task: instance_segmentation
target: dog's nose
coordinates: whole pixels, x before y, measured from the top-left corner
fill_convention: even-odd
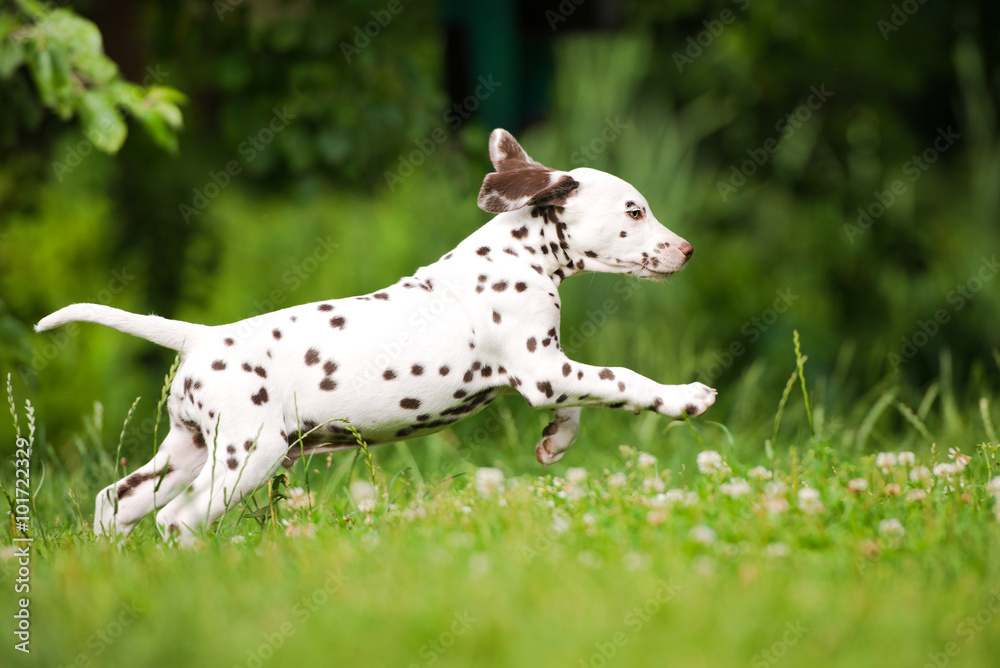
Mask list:
[[[685,241],[678,248],[688,261],[693,254],[693,248],[691,244]]]

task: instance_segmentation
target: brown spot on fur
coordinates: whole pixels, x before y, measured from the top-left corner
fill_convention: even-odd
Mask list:
[[[346,319],[342,316],[336,316],[330,320],[331,327],[343,330],[346,324]]]
[[[225,370],[226,368],[226,363],[222,360],[217,360],[212,363],[211,368],[218,371]]]
[[[530,352],[535,352],[537,345],[537,341],[534,337],[530,337],[526,342],[527,350]]]
[[[307,351],[305,355],[305,363],[308,367],[319,363],[320,359],[320,355],[318,350],[312,348]]]
[[[409,410],[415,410],[419,408],[421,404],[421,400],[414,398],[405,398],[400,400],[399,404],[401,408]]]
[[[251,399],[255,405],[261,405],[268,402],[268,394],[266,388],[261,387],[257,394],[251,395]]]
[[[605,380],[614,380],[615,376],[613,372],[608,368],[603,368],[599,374],[599,378]]]

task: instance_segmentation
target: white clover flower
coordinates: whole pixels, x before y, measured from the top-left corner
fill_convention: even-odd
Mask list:
[[[667,513],[661,508],[657,508],[647,512],[647,522],[652,525],[659,525],[664,523],[667,518]]]
[[[581,484],[587,479],[588,473],[586,469],[581,467],[575,467],[567,470],[566,477],[567,481],[573,484]]]
[[[315,492],[311,491],[306,493],[304,489],[300,487],[288,489],[288,496],[287,503],[290,508],[295,509],[307,509],[315,505]]]
[[[765,487],[765,495],[773,497],[782,496],[787,493],[787,487],[781,480],[776,480],[768,483]]]
[[[752,480],[760,482],[771,480],[773,476],[772,472],[763,466],[756,466],[747,471],[747,476]]]
[[[1000,494],[1000,476],[996,476],[986,484],[986,490],[991,493],[995,495]]]
[[[294,520],[281,520],[285,528],[285,534],[289,537],[293,537],[314,538],[316,534],[316,525],[311,523],[300,523]]]
[[[591,513],[585,513],[581,518],[582,521],[586,526],[591,527],[595,525],[597,520],[596,516]]]
[[[807,514],[817,514],[823,511],[824,506],[820,499],[820,494],[817,489],[804,487],[798,490],[798,504],[800,509]]]
[[[927,494],[925,490],[918,488],[914,488],[909,491],[906,498],[907,502],[915,502],[924,500],[927,498]]]
[[[614,488],[618,488],[623,487],[627,484],[627,479],[626,475],[622,472],[617,472],[610,475],[607,480],[609,486]]]
[[[772,496],[766,498],[763,503],[764,509],[770,514],[781,514],[786,512],[790,509],[790,505],[786,498],[782,496]]]
[[[665,490],[666,486],[663,480],[657,477],[655,478],[647,478],[643,480],[643,487],[647,492],[651,491],[659,493]]]
[[[246,541],[246,537],[242,535],[236,535],[231,538],[231,542],[235,544],[241,544],[245,542]]]
[[[720,491],[724,494],[733,498],[738,498],[751,492],[751,489],[749,483],[743,479],[738,477],[734,477],[728,482],[720,485]]]
[[[566,532],[570,527],[570,521],[562,515],[553,515],[551,530],[554,534],[558,535]]]
[[[849,481],[847,487],[849,493],[856,494],[860,494],[868,488],[868,481],[863,478],[856,478]]]
[[[672,505],[681,504],[685,502],[686,493],[681,489],[671,489],[666,491],[666,493],[662,495],[666,504]]]
[[[667,506],[670,502],[666,493],[659,493],[650,499],[649,503],[652,508],[661,508]]]
[[[960,471],[959,467],[955,464],[946,462],[935,464],[932,471],[935,476],[949,478],[949,479],[954,475]]]
[[[483,467],[476,470],[475,475],[475,486],[479,494],[483,496],[489,496],[502,490],[504,479],[504,475],[502,471],[496,468],[488,467]]]
[[[697,467],[702,474],[706,475],[710,475],[718,473],[724,473],[728,471],[728,467],[719,453],[711,450],[699,452],[696,458]]]
[[[884,474],[887,474],[889,470],[897,465],[898,460],[896,454],[891,452],[882,452],[877,453],[875,462],[876,466],[880,468]]]
[[[916,457],[914,453],[909,451],[904,451],[897,454],[897,461],[899,465],[906,466],[914,466],[916,462]]]
[[[899,520],[894,518],[890,518],[881,521],[878,528],[878,531],[880,535],[891,537],[902,537],[905,533],[905,529]]]
[[[926,482],[931,480],[932,474],[930,470],[925,466],[916,466],[909,472],[909,479],[913,482]]]
[[[626,571],[647,570],[652,562],[651,556],[645,554],[633,552],[626,552],[622,558],[622,564]]]
[[[377,491],[376,487],[367,481],[358,479],[352,482],[350,486],[350,493],[356,504],[362,512],[369,513],[373,511],[375,507]]]
[[[691,539],[695,542],[707,546],[713,544],[716,540],[717,536],[715,531],[706,525],[701,524],[692,528],[689,534]]]
[[[652,467],[656,465],[657,461],[656,457],[648,453],[644,452],[640,452],[638,456],[637,462],[640,467]]]
[[[790,552],[789,546],[781,542],[775,542],[767,544],[765,551],[769,558],[783,558],[788,556]]]

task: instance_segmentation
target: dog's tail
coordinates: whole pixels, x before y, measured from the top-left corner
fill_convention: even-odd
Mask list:
[[[80,321],[101,324],[180,352],[191,349],[202,337],[209,328],[208,326],[167,319],[152,315],[140,315],[103,305],[84,303],[78,303],[63,308],[43,318],[34,328],[39,333],[68,323]]]

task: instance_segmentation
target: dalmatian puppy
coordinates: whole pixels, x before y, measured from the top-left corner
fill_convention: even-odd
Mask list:
[[[151,462],[98,493],[95,517],[95,533],[128,533],[141,518],[156,509],[158,530],[189,545],[200,531],[272,477],[280,467],[303,455],[359,447],[347,424],[372,445],[431,434],[480,411],[503,393],[519,393],[530,406],[555,411],[535,451],[544,466],[560,459],[575,440],[582,407],[597,406],[658,413],[676,419],[700,415],[715,402],[716,391],[700,383],[665,386],[626,368],[592,366],[573,361],[560,348],[560,283],[569,276],[590,272],[617,273],[661,282],[684,267],[693,246],[657,222],[643,196],[625,181],[591,168],[557,171],[533,161],[510,133],[498,128],[490,135],[490,156],[496,171],[486,176],[477,202],[482,209],[499,214],[434,263],[376,293],[292,307],[231,324],[208,326],[134,314],[102,305],[74,304],[45,317],[35,328],[41,332],[76,320],[101,324],[178,351],[181,359],[168,399],[170,429]]]

